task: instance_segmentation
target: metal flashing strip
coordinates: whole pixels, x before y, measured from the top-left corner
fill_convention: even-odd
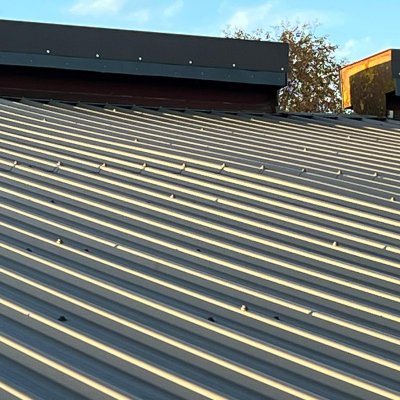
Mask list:
[[[286,72],[273,72],[242,70],[241,69],[215,68],[190,65],[185,66],[169,64],[160,64],[137,61],[124,61],[100,59],[96,58],[91,59],[85,58],[67,57],[48,55],[42,55],[22,53],[0,52],[0,64],[4,65],[30,67],[45,68],[51,68],[67,70],[84,71],[113,74],[159,77],[178,78],[239,83],[259,85],[268,85],[281,87],[286,85]]]

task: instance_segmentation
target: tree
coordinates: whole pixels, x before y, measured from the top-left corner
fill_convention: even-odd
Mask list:
[[[338,46],[330,43],[327,36],[318,36],[315,32],[316,24],[306,23],[302,24],[298,23],[293,25],[288,22],[282,22],[279,26],[272,28],[274,32],[258,29],[250,33],[238,28],[227,27],[223,32],[225,37],[252,40],[264,40],[281,41],[289,44],[289,58],[288,85],[279,92],[279,106],[282,111],[301,112],[341,112],[341,104],[339,72],[344,61],[338,61],[335,56]]]

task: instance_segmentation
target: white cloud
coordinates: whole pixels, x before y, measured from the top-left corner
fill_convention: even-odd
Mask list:
[[[142,25],[147,23],[150,19],[150,11],[147,9],[141,9],[129,14],[128,18],[133,21],[136,25]]]
[[[326,28],[338,25],[342,25],[345,21],[345,14],[341,13],[334,13],[312,8],[302,8],[289,6],[289,3],[282,0],[270,0],[256,6],[242,7],[231,10],[231,15],[224,25],[241,28],[246,31],[251,31],[258,28],[269,29],[280,24],[283,20],[293,24],[300,23],[309,23],[318,22]],[[225,8],[227,3],[223,3]]]
[[[237,9],[239,10],[235,11],[228,21],[228,25],[235,27],[241,28],[245,30],[248,29],[252,29],[258,25],[264,25],[264,23],[271,11],[273,6],[271,2],[268,2],[261,5],[252,7]]]
[[[337,57],[342,58],[342,57],[346,57],[350,55],[352,50],[356,45],[357,44],[357,40],[353,39],[350,39],[345,42],[343,46],[340,46],[338,50],[336,52]]]
[[[371,47],[371,36],[367,36],[359,39],[351,39],[347,40],[344,44],[337,49],[336,54],[337,58],[352,58],[352,59],[367,50],[368,52]],[[367,55],[373,55],[372,51],[371,53]]]
[[[69,10],[72,14],[83,16],[90,15],[117,14],[125,4],[126,0],[77,0],[72,6]]]
[[[184,5],[184,1],[182,0],[176,0],[167,7],[165,8],[163,13],[165,18],[171,18],[178,14],[180,12]]]

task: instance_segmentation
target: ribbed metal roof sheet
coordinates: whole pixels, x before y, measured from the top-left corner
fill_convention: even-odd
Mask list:
[[[323,116],[260,116],[166,110],[134,109],[0,100],[0,399],[400,399],[400,314],[399,310],[400,256],[400,124],[395,122]]]

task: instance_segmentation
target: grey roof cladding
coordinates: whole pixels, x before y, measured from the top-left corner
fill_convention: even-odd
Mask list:
[[[320,116],[307,119],[300,115],[240,115],[159,109],[99,107],[0,100],[0,398],[28,398],[87,399],[399,399],[399,322],[400,186],[399,182],[400,122]]]

